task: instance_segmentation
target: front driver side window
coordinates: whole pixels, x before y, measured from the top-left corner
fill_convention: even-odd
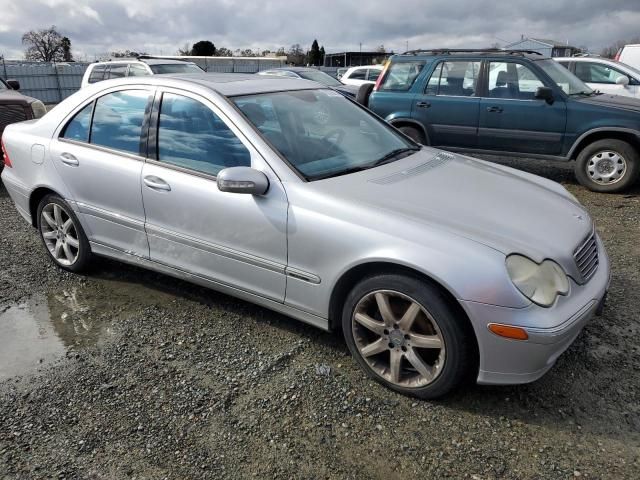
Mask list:
[[[512,62],[491,62],[489,65],[489,97],[496,98],[523,100],[534,100],[536,92],[538,88],[544,86],[543,82],[537,77],[537,75],[524,65]]]
[[[251,166],[250,153],[228,126],[209,108],[202,103],[191,98],[170,93],[164,93],[161,102],[157,141],[158,160],[167,163],[215,176],[221,170],[228,167],[241,166]]]

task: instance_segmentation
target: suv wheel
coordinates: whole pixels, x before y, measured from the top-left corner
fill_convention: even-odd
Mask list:
[[[407,126],[402,126],[397,128],[407,136],[419,144],[425,145],[426,141],[422,132],[415,127]]]
[[[394,274],[384,274],[366,278],[354,287],[348,296],[343,307],[342,322],[344,336],[351,353],[360,365],[373,379],[398,392],[423,398],[435,398],[444,395],[460,384],[472,369],[471,338],[447,302],[436,288],[414,277]]]
[[[579,182],[590,190],[598,192],[611,193],[622,191],[630,187],[636,180],[640,172],[640,156],[634,147],[625,141],[614,139],[605,139],[591,143],[581,151],[576,160],[575,174]]]
[[[356,95],[356,102],[366,107],[368,106],[369,98],[372,92],[375,85],[370,83],[366,83],[361,85]]]

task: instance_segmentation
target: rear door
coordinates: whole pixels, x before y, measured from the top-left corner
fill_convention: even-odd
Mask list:
[[[478,144],[479,149],[500,151],[556,155],[560,154],[566,126],[566,105],[563,99],[557,95],[553,105],[534,97],[538,87],[544,86],[553,87],[553,84],[547,84],[528,66],[515,61],[486,61],[484,72],[487,79],[485,92],[480,104],[480,118],[478,134],[479,139]]]
[[[104,94],[83,106],[73,115],[56,135],[49,146],[52,161],[72,195],[76,210],[82,218],[90,242],[138,256],[148,257],[148,245],[144,228],[144,212],[140,187],[145,145],[141,138],[153,92],[151,88],[129,87]]]
[[[476,147],[479,115],[480,99],[477,95],[478,82],[481,62],[474,60],[443,60],[436,64],[422,92],[413,98],[412,116],[424,125],[428,134],[430,144],[434,146],[472,148]]]

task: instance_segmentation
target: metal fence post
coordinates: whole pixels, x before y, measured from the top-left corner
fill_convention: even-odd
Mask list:
[[[6,80],[8,78],[7,75],[7,70],[4,56],[2,56],[2,60],[4,73],[4,79]]]
[[[63,100],[62,95],[62,90],[60,81],[56,64],[57,63],[53,62],[53,67],[55,75],[58,92],[58,103],[62,101]]]

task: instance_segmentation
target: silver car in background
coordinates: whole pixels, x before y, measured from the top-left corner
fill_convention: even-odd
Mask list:
[[[20,214],[36,227],[51,258],[60,267],[75,272],[84,269],[95,254],[138,265],[216,289],[272,309],[325,330],[341,330],[356,361],[373,378],[396,391],[425,398],[441,397],[470,375],[483,385],[532,382],[544,374],[603,304],[610,276],[608,257],[586,210],[559,184],[526,173],[415,144],[372,113],[334,91],[307,80],[248,75],[200,74],[110,80],[83,88],[39,120],[8,126],[2,142],[10,163],[1,176]]]

